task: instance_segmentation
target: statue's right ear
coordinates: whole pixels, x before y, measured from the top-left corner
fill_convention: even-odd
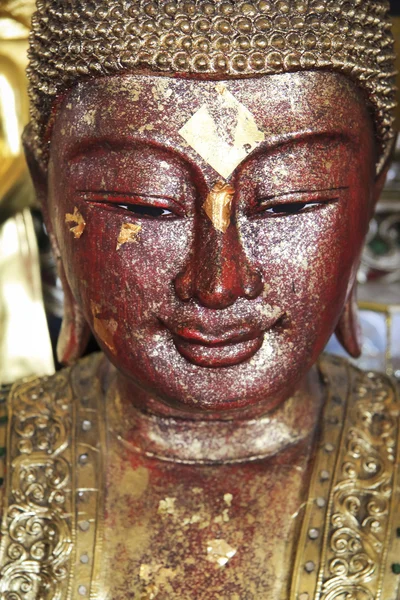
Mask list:
[[[48,186],[47,167],[38,158],[34,150],[33,133],[28,125],[23,136],[23,141],[26,158],[38,201],[41,207],[46,228],[49,236],[59,275],[64,291],[64,311],[62,325],[57,344],[57,356],[60,363],[66,365],[71,365],[81,357],[87,346],[91,332],[80,308],[73,295],[65,273],[58,242],[55,235],[48,203]]]

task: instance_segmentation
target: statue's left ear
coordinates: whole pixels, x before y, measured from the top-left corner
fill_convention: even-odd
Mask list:
[[[335,330],[336,337],[348,354],[354,358],[358,358],[361,354],[361,330],[359,322],[356,294],[357,296],[357,283],[355,280],[350,292]],[[376,205],[381,195],[390,165],[396,141],[395,137],[388,150],[386,159],[384,158],[375,179],[372,202],[370,209],[372,218]]]
[[[345,304],[341,315],[335,329],[336,338],[349,355],[357,359],[361,354],[361,326],[360,328],[356,296],[356,281],[354,283]]]
[[[23,139],[26,158],[37,197],[43,212],[43,217],[50,240],[57,267],[58,274],[61,280],[64,292],[64,312],[62,325],[57,345],[57,354],[60,364],[71,365],[82,356],[87,346],[91,332],[80,308],[73,295],[67,280],[60,253],[58,243],[53,228],[48,208],[47,168],[40,162],[35,153],[31,142],[33,134],[28,125],[24,133]]]

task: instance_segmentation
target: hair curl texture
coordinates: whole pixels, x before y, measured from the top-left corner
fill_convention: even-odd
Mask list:
[[[388,2],[384,0],[262,0],[249,2],[240,0],[170,0],[38,0],[31,31],[29,76],[32,118],[30,141],[37,156],[45,162],[47,151],[45,133],[54,103],[58,96],[78,82],[87,78],[144,71],[162,74],[174,73],[203,76],[207,75],[238,78],[304,70],[324,69],[346,74],[364,91],[373,112],[380,152],[378,168],[389,152],[393,138],[393,109],[395,105],[394,56]]]

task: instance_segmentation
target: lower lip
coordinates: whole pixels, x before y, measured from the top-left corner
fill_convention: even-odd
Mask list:
[[[206,346],[202,344],[192,343],[174,335],[174,343],[179,353],[189,362],[198,366],[210,368],[218,368],[236,365],[248,360],[261,348],[263,341],[263,334],[254,339],[246,341],[215,346]]]

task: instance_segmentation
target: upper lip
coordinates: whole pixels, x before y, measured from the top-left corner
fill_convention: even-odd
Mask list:
[[[208,347],[217,347],[240,343],[256,339],[262,336],[268,330],[275,326],[284,317],[284,313],[280,313],[277,317],[265,319],[263,323],[247,323],[235,324],[223,328],[219,327],[208,326],[207,328],[196,322],[181,324],[164,323],[175,339],[179,342],[201,345]]]

